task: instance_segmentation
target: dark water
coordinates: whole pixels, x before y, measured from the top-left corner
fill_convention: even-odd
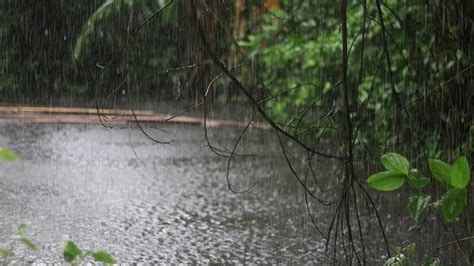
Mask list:
[[[322,253],[325,243],[311,225],[305,208],[303,194],[283,162],[274,138],[267,132],[255,129],[250,131],[239,151],[259,155],[241,158],[233,163],[230,181],[235,189],[242,190],[259,181],[252,191],[242,194],[234,194],[229,191],[225,177],[226,159],[213,154],[206,145],[202,127],[177,125],[165,125],[166,130],[176,133],[176,141],[169,145],[154,144],[137,129],[109,129],[94,125],[2,125],[0,129],[0,144],[17,152],[22,159],[17,162],[0,162],[0,236],[3,244],[10,233],[22,222],[32,225],[29,234],[41,247],[39,252],[28,251],[21,247],[16,247],[13,262],[49,263],[62,261],[61,250],[66,240],[74,240],[84,249],[103,249],[109,251],[122,263],[140,262],[153,263],[161,262],[200,263],[327,263]],[[211,140],[229,146],[242,129],[214,128],[211,133],[217,136]],[[150,133],[165,140],[169,136],[154,130]],[[326,222],[324,213],[318,213],[321,222]],[[318,171],[331,171],[322,167]]]

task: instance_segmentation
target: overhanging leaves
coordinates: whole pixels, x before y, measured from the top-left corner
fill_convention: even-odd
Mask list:
[[[409,213],[411,218],[418,222],[418,220],[423,211],[427,206],[432,196],[428,195],[417,195],[419,196],[414,196],[410,197],[408,205]]]
[[[469,183],[471,176],[470,170],[469,168],[469,164],[465,156],[462,156],[456,160],[453,164],[452,168],[451,169],[451,177],[450,182],[453,187],[458,188],[465,188]]]
[[[441,201],[441,207],[443,216],[447,222],[452,222],[460,215],[464,208],[467,204],[467,194],[466,189],[461,189],[455,188],[448,191],[443,197]]]
[[[108,264],[115,264],[116,262],[116,260],[108,253],[104,251],[98,251],[94,253],[93,252],[92,257],[98,262],[102,262]]]
[[[431,159],[428,160],[430,170],[433,175],[433,177],[439,181],[442,184],[447,187],[450,184],[451,166],[448,164],[439,160]]]
[[[82,256],[82,252],[76,244],[72,241],[68,241],[65,246],[63,252],[63,256],[66,261],[67,262],[71,262],[75,260],[77,256]]]
[[[409,163],[407,159],[403,156],[397,153],[387,153],[382,156],[381,159],[384,166],[387,170],[395,172],[400,172],[405,174],[408,175],[409,169]]]
[[[391,191],[395,190],[399,188],[404,184],[406,177],[404,174],[397,172],[386,171],[384,172],[380,172],[373,175],[369,177],[367,181],[369,186],[380,191]]]

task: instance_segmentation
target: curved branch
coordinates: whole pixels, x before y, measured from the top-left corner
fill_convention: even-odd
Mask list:
[[[205,35],[201,24],[198,22],[198,28],[199,34],[204,45],[209,55],[215,64],[236,84],[240,91],[242,91],[254,106],[266,122],[274,129],[278,132],[294,141],[303,148],[323,157],[336,159],[343,160],[347,157],[330,154],[323,153],[313,149],[306,144],[301,141],[294,136],[285,131],[276,124],[273,120],[265,111],[258,102],[251,94],[249,90],[241,83],[235,75],[231,73],[230,69],[223,63],[219,60],[216,54],[211,50],[210,45]]]

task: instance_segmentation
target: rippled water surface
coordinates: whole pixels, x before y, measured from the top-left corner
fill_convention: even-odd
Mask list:
[[[18,262],[60,262],[62,245],[71,238],[85,249],[106,249],[122,263],[133,262],[264,263],[318,263],[325,244],[310,225],[301,190],[288,173],[280,157],[276,157],[279,150],[268,133],[261,130],[251,130],[240,151],[259,155],[243,157],[232,164],[230,180],[234,189],[243,190],[258,181],[254,188],[245,194],[234,194],[228,189],[225,175],[227,160],[210,152],[201,126],[166,125],[165,129],[176,134],[176,141],[169,145],[156,144],[149,140],[137,129],[109,129],[94,125],[2,125],[0,129],[0,143],[18,153],[21,158],[18,162],[0,162],[0,235],[3,241],[20,223],[32,224],[30,235],[42,248],[35,254],[17,247],[16,252],[25,256]],[[211,133],[214,144],[220,143],[229,147],[242,129],[213,128]],[[168,136],[154,130],[150,133],[164,139]]]

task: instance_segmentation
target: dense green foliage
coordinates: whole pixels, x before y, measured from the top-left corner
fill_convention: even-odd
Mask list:
[[[148,34],[141,34],[130,43],[128,61],[120,60],[115,61],[112,68],[103,71],[98,65],[106,62],[122,51],[128,40],[128,35],[142,21],[163,4],[163,1],[105,1],[98,0],[76,1],[66,0],[41,2],[24,0],[20,1],[6,0],[0,2],[0,94],[4,102],[27,101],[37,102],[43,104],[52,98],[76,97],[82,95],[90,98],[94,95],[108,94],[125,79],[127,73],[131,73],[134,87],[154,95],[161,92],[157,89],[167,82],[161,72],[171,67],[171,62],[176,63],[174,52],[177,48],[173,39],[179,35],[171,33],[170,28],[157,19],[142,30]],[[131,72],[125,67],[129,63]]]
[[[54,95],[67,94],[74,92],[77,88],[81,87],[88,72],[86,67],[76,68],[70,61],[73,45],[84,21],[82,17],[87,15],[95,9],[99,1],[95,0],[79,1],[64,1],[50,0],[41,2],[26,0],[2,0],[0,4],[0,91],[3,101],[12,102],[28,95],[30,101],[34,101],[36,97],[46,99]]]
[[[446,156],[442,151],[457,149],[466,155],[474,152],[472,138],[474,133],[472,104],[474,97],[472,86],[472,58],[473,46],[468,44],[473,40],[472,21],[467,5],[463,10],[461,1],[384,1],[379,12],[375,3],[350,1],[347,16],[350,48],[348,77],[352,98],[353,121],[358,129],[356,141],[359,152],[379,146],[383,149],[408,148],[415,154],[431,157]],[[300,119],[290,119],[294,113],[311,105],[313,113],[337,112],[342,104],[338,89],[319,101],[318,98],[340,82],[341,54],[338,7],[332,1],[293,1],[274,13],[265,15],[261,25],[238,43],[247,50],[246,57],[256,63],[255,74],[274,95],[287,91],[286,95],[269,102],[268,106],[280,121],[294,125],[301,123]],[[315,125],[319,116],[306,115],[303,120],[308,125]],[[383,19],[383,29],[380,15]]]
[[[176,22],[176,15],[166,19],[157,19],[144,26],[137,35],[135,30],[142,25],[139,24],[144,21],[156,11],[163,7],[163,1],[144,1],[117,0],[113,1],[106,1],[85,21],[80,34],[74,44],[73,57],[74,65],[87,65],[95,67],[97,77],[95,86],[89,89],[99,93],[98,95],[110,95],[118,86],[122,88],[119,92],[130,93],[134,91],[146,91],[149,96],[167,94],[159,88],[165,84],[169,87],[170,81],[161,73],[177,64],[175,54],[177,47],[170,30],[174,27],[171,23]],[[123,86],[123,81],[127,79],[127,85]]]

